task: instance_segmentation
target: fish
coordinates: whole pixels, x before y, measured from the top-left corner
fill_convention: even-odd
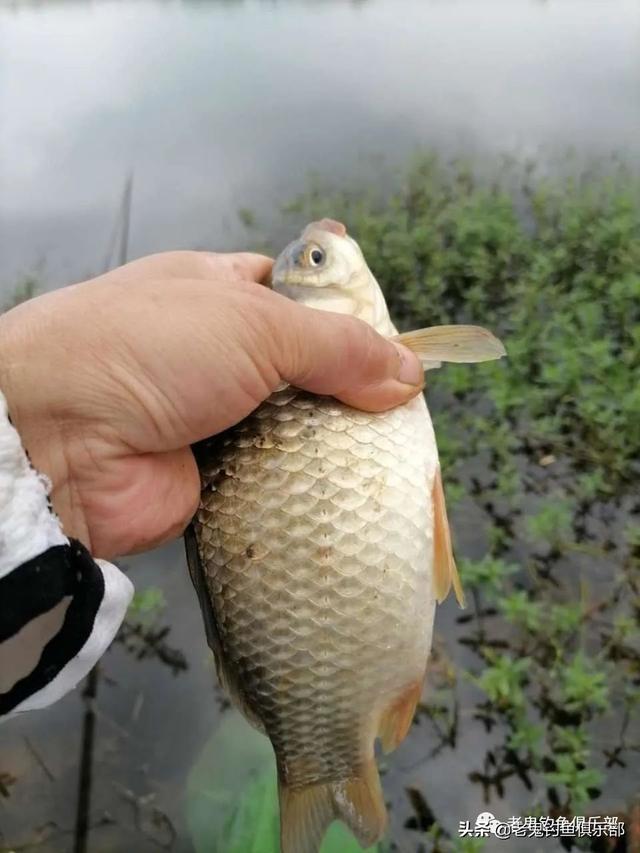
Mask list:
[[[461,606],[464,598],[453,554],[434,429],[423,394],[387,412],[361,412],[327,396],[318,396],[284,384],[241,423],[193,446],[201,477],[201,503],[185,535],[188,565],[200,604],[220,683],[248,721],[271,739],[277,765],[281,853],[317,853],[328,826],[337,818],[345,823],[363,848],[374,844],[385,833],[387,814],[373,748],[377,738],[388,753],[406,737],[422,692],[432,640],[435,607],[453,588]],[[445,361],[472,362],[502,358],[504,345],[487,330],[474,326],[439,326],[399,335],[391,320],[383,294],[358,245],[341,222],[325,219],[312,223],[275,259],[270,286],[281,295],[316,309],[352,314],[417,353],[428,370]]]

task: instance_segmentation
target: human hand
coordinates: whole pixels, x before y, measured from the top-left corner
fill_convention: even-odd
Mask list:
[[[262,255],[173,252],[142,258],[95,279],[37,297],[0,316],[0,387],[8,400],[10,414],[35,467],[52,480],[51,499],[68,535],[80,539],[96,557],[109,557],[149,549],[180,534],[196,510],[199,496],[199,477],[190,444],[226,429],[250,413],[283,381],[319,394],[330,394],[353,406],[374,411],[401,404],[420,392],[424,378],[418,360],[409,350],[387,341],[356,318],[305,308],[257,284],[267,278],[272,262]]]

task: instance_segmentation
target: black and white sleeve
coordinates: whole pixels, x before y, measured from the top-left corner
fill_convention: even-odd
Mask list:
[[[65,536],[48,500],[48,481],[34,470],[9,419],[5,399],[0,391],[0,720],[15,713],[44,707],[54,702],[78,684],[111,643],[123,619],[133,594],[132,584],[120,570],[106,561],[94,560],[82,544]]]

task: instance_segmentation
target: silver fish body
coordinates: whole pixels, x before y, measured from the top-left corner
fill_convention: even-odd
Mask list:
[[[374,756],[374,740],[379,737],[386,751],[395,748],[406,735],[420,697],[431,643],[435,605],[453,584],[461,596],[452,556],[434,432],[422,395],[391,411],[375,414],[357,411],[335,400],[288,387],[276,392],[241,424],[194,447],[202,484],[200,505],[187,536],[187,553],[221,682],[248,719],[267,734],[273,744],[279,773],[282,853],[317,853],[329,822],[340,817],[366,847],[384,833],[386,812]],[[336,222],[324,221],[313,225],[277,259],[274,272],[275,289],[316,307],[356,313],[384,334],[395,334],[382,295],[356,244]],[[498,357],[505,351],[486,331],[467,327],[452,345],[450,326],[425,337],[426,359],[481,360]]]
[[[193,523],[200,559],[219,634],[225,681],[245,714],[265,731],[274,746],[281,784],[294,791],[317,785],[335,785],[372,774],[373,744],[393,708],[411,705],[408,723],[419,695],[430,647],[435,605],[433,581],[433,509],[431,494],[437,463],[433,430],[423,397],[382,415],[362,413],[333,400],[288,388],[276,393],[238,427],[201,445],[196,450],[202,478],[201,504]],[[359,838],[370,844],[378,834],[384,818],[379,816],[371,833],[359,827]]]

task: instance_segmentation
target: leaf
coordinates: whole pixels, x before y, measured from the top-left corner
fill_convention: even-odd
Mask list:
[[[187,824],[196,853],[280,853],[279,840],[279,817],[276,768],[273,752],[268,739],[249,726],[237,711],[227,713],[207,743],[192,769],[187,783],[186,804]],[[336,822],[330,827],[319,853],[361,853],[361,849],[355,839],[343,824]],[[382,845],[369,848],[369,853],[383,853]]]

